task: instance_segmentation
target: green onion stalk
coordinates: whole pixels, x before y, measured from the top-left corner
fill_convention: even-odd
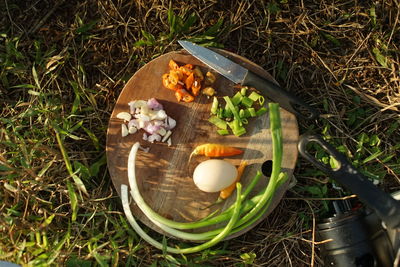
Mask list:
[[[215,244],[210,242],[221,237],[222,232],[226,233],[228,225],[232,224],[228,232],[221,240],[230,234],[235,233],[247,227],[260,219],[267,210],[270,204],[275,191],[287,178],[286,174],[280,173],[282,158],[282,134],[280,122],[279,104],[269,103],[270,117],[270,128],[272,137],[273,151],[273,163],[271,177],[266,188],[251,199],[247,200],[245,199],[257,183],[261,176],[259,171],[250,183],[242,195],[238,189],[237,196],[240,203],[236,202],[226,210],[220,214],[194,222],[176,222],[163,217],[150,208],[142,197],[138,189],[135,174],[135,160],[139,144],[137,142],[132,148],[128,160],[128,172],[129,184],[131,188],[131,195],[140,208],[153,223],[169,234],[176,237],[187,240],[211,240],[203,244]],[[207,226],[219,223],[229,220],[229,223],[223,228],[201,233],[188,233],[176,229],[193,229]],[[149,240],[148,236],[143,235],[143,230],[141,230],[140,235],[151,244],[157,247],[161,244],[154,240]],[[232,221],[239,204],[241,206],[238,217],[233,224]],[[129,220],[133,228],[138,231],[137,226],[130,218]],[[124,206],[128,218],[130,210],[126,211]],[[186,253],[184,252],[174,252],[171,250],[172,253]],[[127,196],[123,199],[127,201]]]
[[[235,202],[232,216],[227,224],[220,233],[210,240],[209,241],[193,247],[181,249],[165,246],[148,235],[138,224],[132,215],[131,210],[129,205],[128,194],[128,189],[127,185],[121,184],[121,195],[123,206],[124,211],[127,217],[128,221],[137,233],[147,242],[160,250],[164,250],[169,253],[182,254],[186,254],[198,252],[211,247],[215,245],[221,241],[228,236],[235,224],[239,218],[240,211],[241,205],[241,200],[239,192],[241,191],[241,187],[240,183],[237,183],[237,190],[238,194]]]

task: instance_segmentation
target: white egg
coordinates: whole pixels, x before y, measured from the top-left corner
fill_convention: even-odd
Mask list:
[[[211,159],[203,162],[198,165],[195,169],[193,175],[193,179],[196,186],[201,190],[205,192],[217,192],[227,187],[232,184],[235,180],[237,176],[237,170],[235,166],[228,162],[223,160],[215,159]]]

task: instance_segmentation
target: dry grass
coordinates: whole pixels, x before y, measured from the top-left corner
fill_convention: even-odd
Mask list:
[[[300,122],[300,131],[322,133],[336,145],[347,148],[350,157],[366,171],[380,173],[381,187],[390,192],[400,189],[399,129],[400,117],[399,3],[395,0],[375,2],[371,1],[280,1],[268,3],[261,1],[173,1],[171,6],[176,14],[183,17],[193,12],[200,18],[187,33],[166,38],[170,31],[167,18],[169,3],[163,0],[139,1],[110,0],[62,1],[5,1],[0,4],[1,61],[0,106],[0,259],[33,265],[44,263],[61,264],[73,256],[93,264],[117,266],[127,264],[147,266],[158,261],[158,265],[174,264],[172,260],[140,241],[123,218],[117,197],[104,164],[105,133],[110,113],[124,84],[133,73],[156,56],[180,48],[175,41],[179,38],[198,36],[224,17],[222,29],[213,41],[223,44],[225,48],[248,58],[270,71],[279,82],[314,106],[324,115],[316,123]],[[296,266],[321,265],[317,244],[313,243],[313,225],[321,209],[321,201],[302,199],[311,195],[303,190],[308,186],[320,185],[324,178],[301,158],[295,172],[298,182],[269,218],[250,232],[207,252],[187,257],[186,265],[240,266],[245,264],[244,253],[256,253],[253,266]],[[71,191],[67,184],[70,178],[54,132],[61,132],[59,127],[65,130],[61,135],[69,160],[89,167],[98,165],[100,169],[78,172],[89,193],[88,197],[79,194],[78,190]],[[156,36],[156,42],[152,45],[135,47],[133,43],[143,37],[142,30]],[[360,147],[360,137],[363,133],[370,138],[375,135],[380,139],[379,146]],[[71,210],[71,194],[77,194],[78,204],[76,211]],[[380,156],[363,164],[363,160],[379,150]],[[75,211],[76,221],[71,219]],[[178,256],[182,263],[186,259]]]

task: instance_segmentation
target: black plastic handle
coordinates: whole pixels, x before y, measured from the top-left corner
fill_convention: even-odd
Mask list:
[[[254,87],[261,92],[267,97],[276,102],[283,108],[297,116],[303,119],[314,119],[319,117],[319,113],[313,108],[307,104],[302,100],[289,92],[280,87],[274,83],[263,78],[249,71],[245,77],[241,85]]]
[[[317,135],[302,135],[300,139],[298,146],[299,151],[301,155],[322,171],[329,175],[333,179],[358,196],[361,201],[365,203],[368,207],[372,208],[380,218],[390,228],[400,228],[400,202],[395,199],[389,194],[381,190],[365,177],[348,161],[344,155],[339,152],[319,136]],[[306,150],[306,144],[313,142],[318,144],[327,152],[336,159],[340,166],[336,169],[332,169],[319,161]]]

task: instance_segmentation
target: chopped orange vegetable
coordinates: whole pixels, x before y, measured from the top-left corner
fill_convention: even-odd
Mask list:
[[[216,78],[214,74],[210,72],[207,72],[206,75],[205,80],[205,84],[207,85],[211,85],[215,82]]]
[[[201,80],[200,82],[199,78],[195,77],[197,78],[194,78],[194,82],[192,84],[191,89],[194,96],[197,96],[199,94],[201,87]]]
[[[193,70],[187,67],[187,65],[183,66],[178,69],[181,70],[184,74],[188,76],[192,73],[193,73]]]
[[[191,88],[194,81],[194,75],[193,73],[189,73],[191,74],[187,76],[185,80],[185,84],[186,88]]]
[[[187,91],[184,89],[182,88],[175,91],[175,95],[178,101],[178,102],[182,100],[185,102],[190,102],[194,101],[194,97]]]
[[[214,88],[210,87],[207,87],[203,89],[202,92],[204,94],[208,96],[212,96],[215,95],[216,92]]]
[[[189,69],[192,70],[193,70],[194,66],[191,64],[185,64],[184,67]]]
[[[169,73],[165,73],[162,77],[162,82],[164,87],[175,91],[175,95],[178,101],[190,102],[194,101],[194,96],[199,95],[202,87],[202,81],[204,80],[204,76],[199,67],[191,64],[186,64],[180,67],[178,63],[171,59],[168,64],[169,68]]]
[[[172,83],[174,85],[178,84],[179,79],[180,81],[178,73],[175,71],[170,71],[168,78],[171,84]]]
[[[200,81],[203,81],[204,80],[204,76],[201,70],[197,65],[193,70],[193,71],[195,75],[195,77],[199,78]]]
[[[173,60],[171,59],[169,62],[169,68],[172,70],[177,70],[179,69],[179,65]]]
[[[169,78],[170,74],[166,73],[168,74],[163,74],[162,79],[163,85],[167,88],[171,90],[176,90],[180,88],[182,88],[184,87],[180,84],[179,83],[175,84],[171,83],[170,79]]]
[[[236,178],[234,182],[231,185],[224,189],[220,191],[220,193],[219,198],[223,200],[227,199],[232,193],[235,189],[236,187],[236,183],[239,182],[243,174],[244,170],[247,165],[247,163],[246,161],[242,161],[238,167],[237,169],[238,173]]]

